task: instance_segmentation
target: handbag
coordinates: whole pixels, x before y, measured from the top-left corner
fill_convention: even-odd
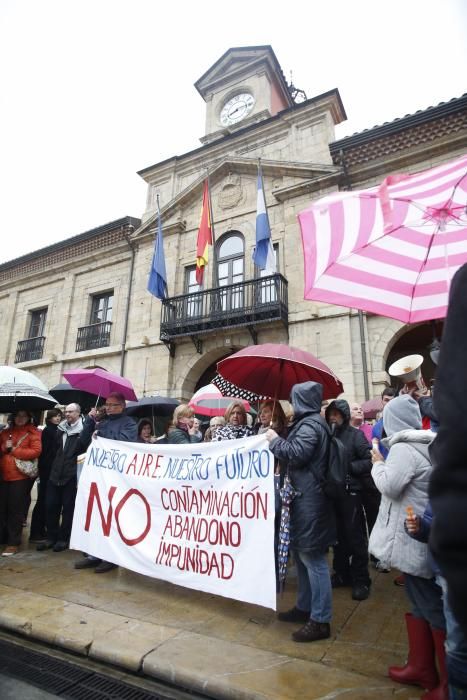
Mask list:
[[[15,458],[15,463],[18,470],[28,477],[32,479],[37,478],[38,474],[38,459],[30,460],[22,460]]]
[[[33,479],[37,478],[38,474],[38,458],[31,460],[22,460],[15,457],[15,463],[18,470],[29,478]],[[17,441],[16,447],[18,447],[21,443],[28,435],[24,435]]]

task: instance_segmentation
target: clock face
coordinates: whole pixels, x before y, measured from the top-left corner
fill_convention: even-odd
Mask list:
[[[249,93],[240,93],[228,100],[224,105],[220,113],[220,123],[224,126],[232,125],[244,119],[252,110],[255,104],[255,98]]]

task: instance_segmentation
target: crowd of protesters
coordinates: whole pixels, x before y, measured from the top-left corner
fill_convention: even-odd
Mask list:
[[[311,642],[328,638],[331,632],[333,588],[350,588],[352,600],[365,601],[371,594],[370,560],[381,573],[394,569],[402,573],[394,582],[404,586],[410,608],[405,617],[409,647],[407,664],[389,667],[389,676],[396,682],[419,685],[426,690],[425,700],[459,699],[467,694],[467,651],[465,618],[457,598],[452,609],[449,582],[443,575],[446,551],[437,543],[434,560],[427,545],[432,526],[440,541],[429,498],[434,462],[441,464],[444,457],[435,440],[437,428],[452,449],[430,395],[417,389],[398,393],[391,386],[382,391],[382,414],[373,425],[366,423],[360,404],[342,399],[323,401],[321,383],[305,382],[294,386],[291,393],[291,413],[287,417],[279,401],[264,401],[254,422],[241,400],[233,400],[223,416],[214,416],[207,425],[202,425],[189,404],[178,405],[162,437],[154,436],[154,422],[146,418],[137,423],[125,413],[125,398],[117,392],[109,395],[104,406],[83,416],[77,403],[47,411],[44,430],[36,429],[31,413],[23,409],[10,416],[7,425],[0,434],[0,542],[6,546],[1,556],[10,557],[18,553],[34,480],[20,469],[21,462],[38,460],[38,483],[37,500],[32,515],[29,542],[37,544],[37,551],[61,552],[69,548],[78,478],[77,460],[96,436],[121,441],[178,445],[211,441],[236,440],[263,433],[274,457],[276,578],[278,574],[277,551],[281,510],[280,494],[286,478],[299,496],[290,505],[290,552],[297,574],[297,600],[293,608],[278,613],[278,620],[302,625],[291,634],[295,642]],[[342,444],[347,478],[340,494],[330,499],[324,490],[331,444],[335,438]],[[87,554],[73,565],[78,569],[93,569],[97,574],[113,570],[116,565]],[[434,504],[438,505],[436,486]]]

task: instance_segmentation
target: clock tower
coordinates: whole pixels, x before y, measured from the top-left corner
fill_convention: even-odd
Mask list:
[[[270,46],[232,47],[194,84],[206,103],[206,120],[205,135],[200,139],[202,143],[208,143],[246,126],[271,117],[294,104],[290,91],[274,52]]]

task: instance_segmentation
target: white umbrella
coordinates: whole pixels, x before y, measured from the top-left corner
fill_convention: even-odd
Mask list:
[[[35,387],[43,391],[48,392],[48,389],[44,383],[36,376],[33,373],[25,371],[13,366],[1,365],[0,368],[0,385],[6,384],[19,383]]]
[[[15,412],[19,410],[39,411],[52,408],[57,404],[56,399],[43,390],[36,387],[21,383],[16,382],[12,383],[7,383],[0,385],[0,413],[4,413]]]

